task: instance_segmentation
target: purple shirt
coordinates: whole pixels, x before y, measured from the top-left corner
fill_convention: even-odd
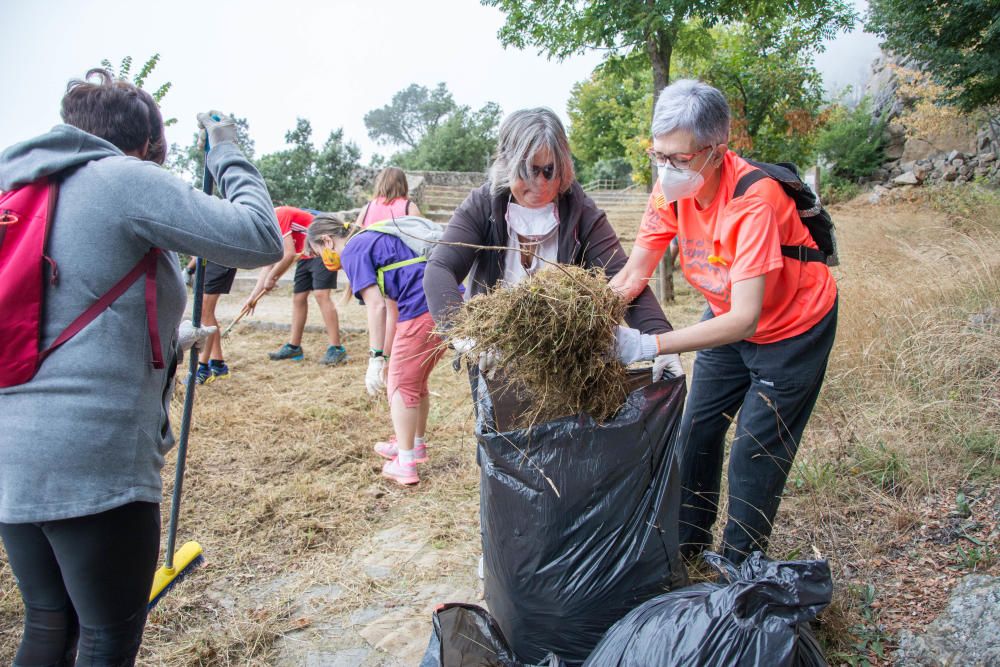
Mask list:
[[[364,231],[351,238],[341,254],[342,269],[350,283],[354,294],[360,298],[360,292],[371,285],[377,285],[377,268],[418,256],[404,242],[392,235],[373,231]],[[426,262],[423,261],[384,272],[385,297],[393,300],[398,304],[399,322],[413,319],[429,311],[422,285]]]

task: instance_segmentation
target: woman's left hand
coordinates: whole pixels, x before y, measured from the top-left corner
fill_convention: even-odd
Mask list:
[[[179,326],[178,331],[178,346],[182,352],[186,352],[193,347],[197,347],[197,344],[207,339],[213,334],[218,331],[218,327],[212,326],[194,327],[191,320],[183,320]]]

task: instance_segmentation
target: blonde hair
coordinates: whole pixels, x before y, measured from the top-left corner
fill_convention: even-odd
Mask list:
[[[408,194],[408,183],[405,174],[402,169],[395,167],[387,167],[380,172],[376,179],[374,187],[374,198],[383,197],[387,202],[399,198],[407,198]]]

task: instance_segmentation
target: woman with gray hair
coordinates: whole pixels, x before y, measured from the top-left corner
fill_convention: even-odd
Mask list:
[[[723,535],[723,555],[738,564],[752,551],[766,549],[785,481],[802,434],[819,393],[836,330],[837,286],[822,254],[782,186],[757,167],[728,150],[730,110],[721,92],[697,80],[679,80],[663,90],[655,106],[652,124],[653,143],[649,155],[659,171],[630,259],[610,283],[630,300],[640,293],[673,238],[678,240],[681,271],[690,284],[703,294],[710,305],[699,324],[652,337],[624,328],[619,331],[618,352],[625,363],[659,354],[698,351],[678,440],[681,456],[682,503],[680,521],[682,553],[692,559],[710,545],[717,511],[726,432],[733,416],[739,411],[729,464],[729,516]]]
[[[555,113],[545,107],[514,111],[501,124],[495,158],[487,183],[472,192],[456,210],[426,268],[423,285],[433,319],[441,326],[462,302],[459,286],[471,272],[471,297],[503,283],[512,285],[543,268],[547,261],[601,268],[612,277],[625,266],[626,256],[604,212],[595,205],[575,179],[571,153],[563,125]],[[670,325],[649,288],[643,288],[629,308],[626,319],[630,326],[650,334],[670,331]],[[657,361],[654,372],[680,374],[682,370],[675,354]],[[484,250],[473,246],[504,248]]]

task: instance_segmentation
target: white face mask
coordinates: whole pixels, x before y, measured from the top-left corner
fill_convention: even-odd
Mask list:
[[[534,239],[541,239],[546,237],[554,231],[558,225],[558,221],[554,202],[548,204],[539,208],[529,208],[510,202],[508,206],[506,218],[511,231],[522,237]]]
[[[667,202],[673,202],[693,195],[698,192],[704,184],[705,180],[701,173],[710,161],[712,154],[710,154],[699,171],[695,172],[689,169],[681,169],[675,168],[669,164],[658,166],[658,172],[662,193]]]

